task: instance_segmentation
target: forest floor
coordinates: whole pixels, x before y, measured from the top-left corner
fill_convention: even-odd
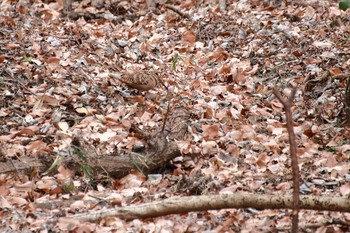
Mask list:
[[[0,232],[7,232],[165,232],[288,232],[291,225],[291,210],[224,209],[142,219],[126,220],[117,217],[86,223],[63,218],[53,226],[46,221],[78,213],[87,213],[106,207],[135,205],[176,196],[233,193],[286,195],[292,193],[292,173],[284,108],[271,91],[276,87],[287,96],[293,86],[297,90],[292,107],[301,180],[300,191],[303,195],[324,195],[346,197],[350,195],[350,136],[347,126],[345,97],[350,61],[349,14],[338,9],[338,5],[332,1],[299,1],[288,5],[283,1],[261,1],[255,0],[227,1],[225,6],[216,1],[158,1],[152,6],[143,0],[133,1],[86,0],[73,2],[71,11],[65,14],[63,1],[22,0],[18,1],[1,0],[0,10],[0,162],[20,161],[25,158],[63,160],[72,153],[74,137],[84,141],[97,156],[137,153],[144,145],[144,138],[133,131],[132,125],[147,133],[161,129],[166,116],[180,105],[190,113],[186,137],[175,141],[183,154],[150,174],[144,174],[136,168],[120,179],[114,179],[104,173],[95,173],[89,167],[83,166],[77,171],[62,163],[53,169],[21,171],[14,166],[13,172],[0,172]],[[299,224],[303,232],[348,232],[350,213],[301,210]],[[146,92],[138,92],[109,77],[108,73],[131,70],[154,71],[168,88],[159,87]]]

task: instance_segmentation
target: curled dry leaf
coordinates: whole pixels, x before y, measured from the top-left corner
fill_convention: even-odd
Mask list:
[[[203,135],[204,138],[208,140],[210,140],[215,139],[219,137],[219,132],[220,126],[216,124],[217,125],[202,125]]]
[[[183,33],[182,37],[182,41],[183,41],[187,42],[191,44],[195,43],[196,39],[196,35],[193,31],[189,30],[187,30]]]
[[[82,107],[80,108],[76,108],[76,111],[81,114],[89,115],[93,115],[93,114],[97,113],[97,110],[95,109]]]
[[[342,196],[348,196],[350,193],[350,184],[348,183],[345,184],[340,187],[340,192]]]
[[[26,148],[28,151],[34,154],[40,153],[47,148],[47,144],[41,140],[36,140],[38,141],[35,141],[27,145]]]

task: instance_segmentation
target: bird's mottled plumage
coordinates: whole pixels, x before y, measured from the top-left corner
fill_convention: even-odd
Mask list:
[[[140,91],[147,91],[155,88],[158,87],[161,82],[158,77],[156,73],[150,71],[140,70],[139,71],[135,71],[125,72],[121,73],[121,75],[110,73],[109,76],[117,79],[128,86],[128,87],[136,89]]]

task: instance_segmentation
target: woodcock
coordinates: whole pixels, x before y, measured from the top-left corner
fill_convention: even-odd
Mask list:
[[[128,87],[136,89],[140,91],[147,91],[153,89],[157,87],[161,84],[167,89],[163,82],[161,81],[156,73],[150,71],[140,70],[138,71],[124,72],[119,75],[119,74],[110,73],[109,76],[113,78],[117,79],[121,82],[127,85]]]

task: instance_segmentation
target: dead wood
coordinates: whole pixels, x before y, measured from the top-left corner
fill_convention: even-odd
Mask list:
[[[164,5],[165,7],[166,8],[173,11],[178,14],[182,17],[187,19],[190,20],[191,20],[191,18],[188,14],[181,11],[181,10],[174,6],[167,4]]]
[[[347,84],[344,96],[344,109],[346,118],[345,123],[345,125],[349,127],[350,125],[350,78],[348,75],[347,80]]]
[[[289,136],[290,152],[291,162],[292,166],[293,182],[293,198],[292,229],[293,233],[298,233],[298,218],[300,207],[299,193],[300,191],[300,177],[298,161],[297,154],[297,150],[296,139],[293,126],[293,117],[291,108],[293,104],[294,97],[296,92],[296,88],[293,88],[290,95],[287,99],[283,98],[281,93],[279,92],[275,86],[274,93],[277,98],[282,104],[284,108],[286,117],[288,136]]]
[[[98,155],[95,151],[94,147],[90,144],[78,138],[73,139],[72,148],[78,148],[80,152],[73,152],[64,158],[63,164],[74,170],[79,171],[82,165],[89,166],[96,172],[100,174],[103,173],[113,178],[120,178],[126,175],[133,169],[138,170],[146,174],[156,169],[164,167],[170,160],[182,155],[174,139],[178,139],[183,138],[186,133],[187,126],[187,122],[189,118],[189,113],[184,107],[177,107],[171,115],[164,131],[154,133],[150,135],[145,134],[146,148],[145,150],[137,153],[133,152],[129,154],[117,154],[117,152],[107,155]],[[0,163],[0,173],[15,172],[19,172],[30,173],[34,168],[41,172],[46,172],[53,162],[52,156],[40,156],[37,158],[31,158],[21,157],[20,160],[7,161]]]
[[[101,211],[97,211],[91,214],[81,214],[70,216],[66,216],[83,221],[97,221],[103,218],[110,217],[118,217],[124,219],[146,218],[151,217],[157,217],[172,214],[181,214],[196,211],[217,210],[229,208],[254,208],[259,210],[268,209],[293,209],[293,197],[289,195],[282,196],[274,195],[262,195],[242,193],[236,193],[234,194],[210,195],[182,197],[175,197],[164,200],[138,205],[105,210]],[[300,196],[300,208],[312,210],[321,210],[348,212],[350,211],[350,199],[338,197]]]
[[[20,158],[20,160],[9,160],[0,163],[0,173],[18,172],[20,171],[29,174],[35,169],[40,170],[38,171],[43,171],[48,168],[49,164],[49,163],[37,158],[29,157],[23,157],[25,158]]]

